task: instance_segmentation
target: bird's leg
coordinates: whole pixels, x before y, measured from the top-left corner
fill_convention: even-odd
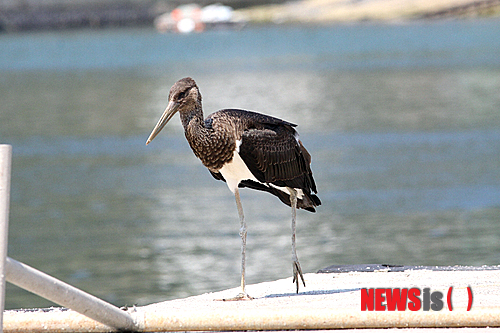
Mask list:
[[[239,216],[240,222],[240,230],[239,234],[240,234],[242,240],[241,251],[242,256],[241,263],[241,291],[236,297],[228,299],[224,299],[225,301],[234,300],[251,300],[252,298],[246,293],[245,282],[246,253],[246,244],[247,228],[243,212],[243,208],[241,203],[240,196],[238,188],[236,188],[235,193],[235,198]]]
[[[296,291],[298,294],[299,288],[299,275],[305,288],[305,282],[296,251],[296,214],[297,196],[297,192],[295,189],[288,187],[290,194],[290,199],[292,211],[292,250],[293,280],[296,284]]]

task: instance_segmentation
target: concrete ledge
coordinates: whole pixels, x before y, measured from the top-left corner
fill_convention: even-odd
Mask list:
[[[186,331],[297,330],[335,329],[348,328],[400,328],[409,327],[420,328],[453,327],[500,327],[500,270],[436,271],[423,269],[391,272],[383,269],[372,272],[324,273],[305,275],[307,287],[302,289],[299,294],[295,294],[291,278],[271,282],[249,285],[246,291],[256,299],[251,301],[227,302],[218,300],[235,296],[239,292],[238,288],[134,308],[126,310],[140,323],[143,331]],[[361,288],[411,288],[413,287],[443,292],[445,298],[450,287],[453,287],[452,301],[454,311],[449,311],[446,305],[439,311],[361,311]],[[45,309],[33,311],[19,310],[4,312],[4,332],[30,331],[35,332],[109,332],[111,329],[70,310],[52,309]],[[467,287],[471,288],[474,297],[471,311],[466,311],[469,301]]]

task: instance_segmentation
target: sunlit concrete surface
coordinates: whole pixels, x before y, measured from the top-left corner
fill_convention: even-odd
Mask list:
[[[473,271],[448,271],[408,270],[401,272],[392,272],[381,270],[373,272],[317,273],[305,274],[306,285],[296,294],[291,278],[247,286],[247,293],[255,299],[249,301],[222,301],[239,293],[237,288],[186,298],[126,309],[135,319],[143,331],[185,331],[298,330],[374,328],[426,328],[473,327],[477,328],[500,327],[500,269]],[[35,332],[107,332],[111,329],[70,310],[52,309],[6,311],[4,315],[4,332],[19,332],[29,330]],[[416,288],[423,290],[428,287],[431,292],[441,292],[443,296],[443,308],[439,311],[409,311],[361,311],[361,290],[366,288]],[[471,310],[467,311],[469,303],[468,286],[471,290],[473,298]],[[447,300],[450,287],[453,312],[449,310]]]

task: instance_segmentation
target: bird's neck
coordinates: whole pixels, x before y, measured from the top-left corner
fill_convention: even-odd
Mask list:
[[[182,112],[180,115],[181,121],[184,128],[187,131],[188,127],[193,120],[195,120],[195,124],[199,124],[200,127],[204,119],[203,115],[203,111],[201,105],[196,104],[187,112]],[[191,126],[193,125],[192,123]]]
[[[200,159],[203,164],[213,172],[217,172],[227,163],[233,159],[234,152],[236,148],[235,136],[232,130],[234,125],[227,121],[224,126],[217,125],[211,122],[212,118],[205,122],[201,106],[189,112],[185,112],[181,113],[186,138],[195,155]]]

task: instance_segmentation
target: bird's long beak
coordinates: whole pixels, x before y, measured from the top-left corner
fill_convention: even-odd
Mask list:
[[[175,103],[174,101],[169,101],[167,108],[166,108],[147,140],[146,145],[147,145],[155,138],[168,122],[177,111],[179,106],[179,103]]]

